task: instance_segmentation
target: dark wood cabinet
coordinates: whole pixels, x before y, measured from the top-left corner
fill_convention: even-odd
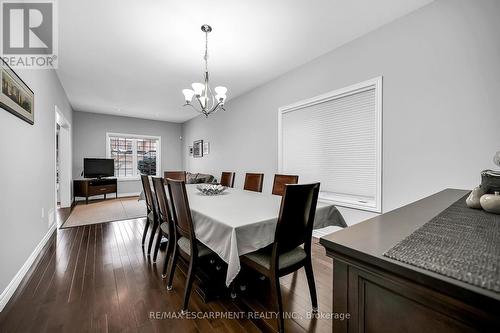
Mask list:
[[[448,189],[409,205],[321,238],[321,244],[325,246],[328,256],[333,258],[333,312],[338,313],[349,313],[349,320],[333,320],[333,332],[342,332],[500,332],[500,294],[470,285],[463,282],[387,258],[382,255],[403,239],[467,193],[466,191]]]
[[[115,197],[117,197],[117,178],[106,178],[102,179],[81,179],[73,181],[73,190],[74,202],[77,197],[86,197],[86,204],[88,204],[88,198],[92,196],[100,195],[104,195],[104,199],[106,199],[106,195],[109,194],[115,193]]]

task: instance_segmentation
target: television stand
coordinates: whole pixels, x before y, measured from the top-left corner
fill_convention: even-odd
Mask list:
[[[114,194],[117,199],[117,178],[101,178],[97,179],[79,179],[73,181],[73,202],[75,202],[76,197],[86,197],[86,204],[88,204],[88,198],[92,196],[100,195],[104,195],[104,199],[106,199],[106,194],[116,193]]]

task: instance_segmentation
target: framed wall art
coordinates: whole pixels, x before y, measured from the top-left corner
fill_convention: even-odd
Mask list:
[[[33,126],[34,122],[34,93],[23,81],[2,59],[0,63],[1,90],[0,95],[0,108],[1,108],[24,120]]]
[[[203,157],[203,140],[198,140],[193,142],[193,157],[197,158],[202,157]]]

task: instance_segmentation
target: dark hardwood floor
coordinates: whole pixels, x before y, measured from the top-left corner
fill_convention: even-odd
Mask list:
[[[223,298],[205,304],[197,294],[193,292],[188,310],[198,312],[195,319],[165,319],[165,313],[177,313],[181,307],[185,276],[183,271],[178,269],[174,279],[174,289],[168,292],[160,276],[162,268],[164,251],[159,257],[158,264],[152,263],[142,251],[140,243],[144,222],[143,218],[57,230],[25,279],[0,315],[0,332],[205,332],[258,332],[262,329],[269,330],[269,325],[276,327],[275,319],[253,320],[248,319],[214,318],[218,313],[234,313],[254,311],[259,315],[275,309],[268,305],[268,281],[260,281],[255,285],[249,285],[247,291],[237,299]],[[282,291],[285,311],[294,311],[293,319],[287,319],[285,325],[286,332],[330,332],[332,322],[328,319],[309,319],[305,318],[311,306],[305,273],[301,270],[281,279]],[[316,241],[313,247],[313,264],[319,300],[320,313],[330,313],[332,309],[332,263],[321,246]],[[151,318],[151,313],[159,313],[157,318]],[[63,218],[69,212],[61,212]]]

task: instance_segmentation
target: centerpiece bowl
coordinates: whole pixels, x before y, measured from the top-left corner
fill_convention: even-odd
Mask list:
[[[203,194],[208,196],[219,195],[223,193],[226,189],[226,187],[221,185],[215,184],[202,184],[196,186],[197,190],[201,192]]]

